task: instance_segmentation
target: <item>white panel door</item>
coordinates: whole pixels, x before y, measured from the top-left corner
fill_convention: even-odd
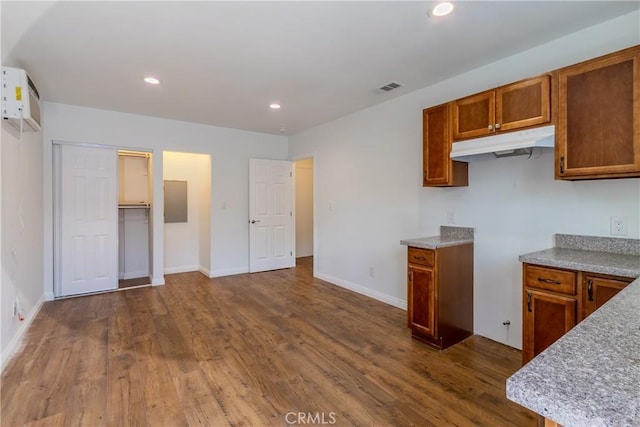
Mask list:
[[[62,145],[60,167],[61,184],[59,193],[60,201],[60,255],[59,259],[61,296],[81,294],[116,289],[118,285],[118,252],[117,248],[118,230],[117,171],[117,153],[116,149],[67,145]]]
[[[293,229],[292,206],[292,162],[286,161],[258,159],[250,159],[250,216],[249,220],[250,254],[250,272],[257,272],[292,267],[296,264],[292,247]]]

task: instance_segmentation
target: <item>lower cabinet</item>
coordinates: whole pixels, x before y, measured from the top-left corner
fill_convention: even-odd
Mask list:
[[[523,340],[522,359],[525,364],[552,344],[577,324],[614,296],[635,279],[533,265],[524,263],[523,268]]]
[[[473,243],[467,243],[458,245],[431,249],[408,247],[408,326],[412,332],[412,337],[441,349],[446,348],[473,334]]]
[[[535,290],[527,289],[524,295],[525,299],[523,344],[523,362],[528,361],[548,347],[572,328],[576,324],[577,302],[576,297],[568,297]]]
[[[585,274],[583,281],[584,292],[583,293],[582,318],[585,318],[609,300],[630,283],[634,279],[628,278],[617,278],[606,276],[590,274]]]

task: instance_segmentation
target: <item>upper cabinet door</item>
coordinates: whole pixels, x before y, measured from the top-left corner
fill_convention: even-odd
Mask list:
[[[550,85],[550,75],[545,75],[539,77],[530,79],[505,86],[496,89],[496,122],[494,126],[497,130],[504,131],[543,124],[549,122],[551,118]]]
[[[446,185],[448,182],[449,172],[449,168],[451,161],[449,157],[451,143],[449,125],[449,110],[447,104],[424,110],[423,115],[423,186],[438,185]]]
[[[468,186],[468,172],[467,163],[454,161],[450,157],[452,141],[451,137],[450,114],[449,104],[446,104],[423,110],[423,186]]]
[[[558,125],[556,131],[556,177],[563,179],[606,178],[640,176],[640,46],[636,47],[562,69],[558,71],[558,92],[559,98]]]
[[[452,117],[453,139],[456,140],[489,135],[495,131],[495,91],[492,90],[457,100],[452,102]]]

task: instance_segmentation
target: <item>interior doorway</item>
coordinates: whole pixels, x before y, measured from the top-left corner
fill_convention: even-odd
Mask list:
[[[314,159],[311,157],[294,161],[295,175],[295,229],[296,237],[295,241],[296,249],[296,264],[307,258],[314,256]]]
[[[205,154],[163,151],[164,207],[164,273],[169,274],[195,271],[199,271],[209,277],[211,269],[211,155]]]

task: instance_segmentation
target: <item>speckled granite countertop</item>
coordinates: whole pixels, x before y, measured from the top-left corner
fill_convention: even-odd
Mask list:
[[[631,284],[517,372],[507,380],[507,398],[567,427],[578,426],[640,426],[640,278]]]
[[[472,243],[473,241],[474,229],[465,227],[457,227],[441,226],[440,229],[441,235],[437,236],[418,238],[401,240],[400,244],[413,247],[428,249],[436,249],[440,247],[453,246],[461,244]]]
[[[507,380],[507,398],[567,427],[578,426],[640,426],[640,277],[632,283],[522,368]],[[629,277],[640,276],[640,240],[557,234],[555,239],[557,248],[521,255],[519,261],[554,267]]]
[[[597,273],[629,277],[636,277],[640,276],[640,256],[588,250],[584,250],[564,248],[553,248],[545,250],[522,255],[518,258],[521,262],[568,269]]]

